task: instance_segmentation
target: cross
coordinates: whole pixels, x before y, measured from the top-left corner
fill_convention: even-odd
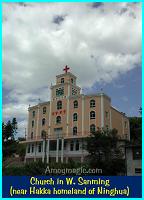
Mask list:
[[[65,71],[66,74],[70,68],[66,65],[64,69],[62,70]]]

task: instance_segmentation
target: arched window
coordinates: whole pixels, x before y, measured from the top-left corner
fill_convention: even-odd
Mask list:
[[[61,78],[61,83],[64,83],[64,78]]]
[[[94,133],[96,130],[95,124],[91,124],[93,125],[90,125],[90,133]]]
[[[33,139],[33,131],[31,134],[31,139]]]
[[[77,113],[74,113],[73,116],[73,121],[77,121],[78,115],[77,117]]]
[[[95,107],[95,100],[90,100],[90,108]]]
[[[77,135],[77,127],[73,127],[73,135]]]
[[[41,134],[41,138],[44,139],[46,138],[46,131],[42,130]]]
[[[35,117],[35,111],[32,112],[33,117]]]
[[[57,103],[57,107],[58,111],[60,109],[62,109],[62,101],[58,101]]]
[[[46,114],[46,107],[43,107],[43,114]]]
[[[70,146],[70,151],[74,151],[74,143],[75,142],[71,141]]]
[[[77,139],[76,143],[76,147],[75,145],[76,148],[76,151],[79,151],[79,141]]]
[[[56,118],[56,123],[59,124],[61,123],[61,118],[62,117],[58,116]]]
[[[90,113],[90,119],[95,119],[95,113],[96,112],[92,111]]]
[[[42,121],[42,126],[46,125],[45,124],[45,118],[43,118]]]
[[[76,100],[72,103],[74,104],[74,108],[78,108],[78,101]]]
[[[32,122],[32,127],[34,127],[34,119]]]

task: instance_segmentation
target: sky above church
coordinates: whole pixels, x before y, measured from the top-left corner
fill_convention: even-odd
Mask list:
[[[23,136],[24,130],[27,126],[28,106],[37,104],[41,99],[41,102],[50,100],[50,85],[55,83],[55,76],[62,73],[65,65],[69,66],[71,72],[77,76],[77,84],[82,88],[82,92],[86,94],[93,94],[102,91],[111,97],[112,101],[112,105],[129,116],[139,116],[138,110],[141,105],[141,39],[141,3],[123,3],[121,2],[117,3],[3,3],[3,96],[3,122],[15,117],[17,118],[19,131],[19,136]]]

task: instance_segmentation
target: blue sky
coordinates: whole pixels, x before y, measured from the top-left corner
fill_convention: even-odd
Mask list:
[[[126,113],[128,117],[129,116],[139,116],[139,111],[138,113],[139,108],[142,104],[142,68],[139,66],[137,66],[137,67],[124,74],[120,75],[119,76],[117,79],[107,84],[97,83],[94,84],[93,87],[89,88],[84,88],[84,93],[94,93],[97,91],[101,91],[101,89],[102,89],[104,93],[105,93],[112,98],[111,99],[112,105],[122,112]]]
[[[116,2],[118,3],[23,3],[3,3],[3,96],[3,121],[16,117],[19,124],[19,135],[24,135],[24,130],[27,126],[28,106],[37,104],[40,98],[42,102],[50,100],[50,88],[51,84],[55,84],[55,76],[62,73],[63,66],[67,65],[71,68],[71,72],[77,76],[77,84],[82,88],[85,93],[98,93],[102,87],[105,93],[111,97],[112,101],[112,105],[129,116],[138,116],[138,109],[141,104],[141,43],[142,39],[141,28],[142,23],[141,16],[141,3]]]

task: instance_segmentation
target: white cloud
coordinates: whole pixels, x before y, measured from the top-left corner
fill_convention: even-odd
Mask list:
[[[124,102],[128,102],[128,97],[124,96],[121,98]]]
[[[3,87],[11,90],[9,97],[10,103],[4,105],[3,112],[3,117],[13,116],[16,111],[17,116],[25,118],[26,109],[29,103],[36,104],[38,97],[45,101],[49,100],[50,91],[45,87],[50,87],[51,82],[54,82],[56,75],[62,73],[62,69],[66,64],[70,66],[72,72],[78,76],[78,83],[82,86],[90,87],[96,82],[110,82],[118,77],[120,73],[125,73],[141,64],[141,3],[105,3],[96,8],[92,8],[93,3],[28,3],[24,6],[16,3],[3,3]],[[62,16],[64,20],[59,24],[54,23],[54,17]]]

